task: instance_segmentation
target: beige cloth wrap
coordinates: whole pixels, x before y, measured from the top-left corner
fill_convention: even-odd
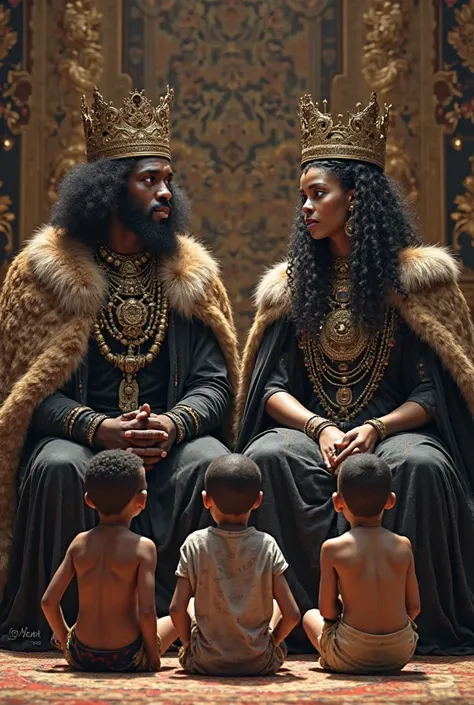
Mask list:
[[[333,622],[325,622],[322,633],[319,639],[320,663],[321,667],[335,672],[369,674],[402,669],[412,658],[416,648],[418,637],[415,623],[410,620],[405,628],[394,633],[378,635],[364,633],[346,624],[341,620]]]

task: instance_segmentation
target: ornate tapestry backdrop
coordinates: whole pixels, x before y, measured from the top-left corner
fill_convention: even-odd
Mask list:
[[[315,99],[327,97],[333,110],[343,112],[368,98],[369,86],[377,89],[382,99],[393,104],[393,128],[388,149],[388,171],[400,180],[418,212],[425,240],[450,244],[460,255],[464,268],[463,287],[474,307],[474,0],[183,0],[0,0],[0,262],[5,264],[35,227],[46,220],[62,175],[83,157],[84,149],[78,107],[82,93],[89,95],[97,83],[106,97],[118,102],[128,89],[144,87],[153,99],[164,91],[167,82],[175,88],[172,149],[176,174],[194,202],[193,229],[220,258],[242,337],[248,328],[251,314],[251,293],[264,267],[284,256],[296,202],[299,148],[296,108],[299,95],[309,90]]]

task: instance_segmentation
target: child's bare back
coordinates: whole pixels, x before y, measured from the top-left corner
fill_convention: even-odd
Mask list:
[[[153,542],[132,532],[129,527],[131,520],[143,510],[146,502],[146,475],[141,459],[120,449],[100,452],[90,462],[85,475],[86,503],[98,511],[100,523],[96,528],[78,535],[71,543],[62,562],[42,598],[42,607],[53,633],[53,643],[64,651],[66,660],[72,667],[87,671],[122,671],[157,670],[160,665],[160,655],[170,646],[177,633],[169,616],[157,620],[155,602],[155,576],[157,552]],[[60,604],[65,591],[74,577],[78,580],[79,608],[76,625],[68,626]]]
[[[321,549],[321,573],[318,609],[308,610],[303,618],[303,624],[309,638],[320,654],[320,665],[335,672],[358,673],[376,673],[402,669],[415,653],[418,637],[414,621],[420,610],[420,600],[410,540],[382,528],[383,513],[394,505],[397,496],[391,491],[392,477],[390,468],[383,460],[370,454],[356,454],[346,459],[339,469],[337,491],[332,497],[336,511],[343,512],[352,529],[338,538],[326,540]]]
[[[381,527],[368,527],[358,526],[338,538],[327,541],[324,546],[322,560],[332,564],[336,573],[343,606],[343,619],[346,624],[365,633],[374,634],[389,634],[403,629],[407,623],[407,597],[414,572],[413,557],[410,541]]]
[[[137,592],[139,570],[151,570],[153,576],[156,551],[153,542],[134,533],[122,525],[101,525],[89,531],[79,534],[71,545],[71,557],[77,574],[80,607],[75,629],[78,639],[92,648],[105,650],[120,648],[134,642],[141,633],[139,620]]]

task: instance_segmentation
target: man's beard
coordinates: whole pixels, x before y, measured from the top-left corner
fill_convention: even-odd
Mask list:
[[[138,237],[143,245],[144,249],[159,255],[171,255],[177,250],[177,225],[176,220],[173,216],[173,209],[170,202],[164,200],[160,201],[158,205],[170,208],[170,212],[168,218],[157,222],[153,221],[153,209],[146,213],[138,205],[131,195],[127,191],[119,201],[118,215],[122,223],[126,227]]]

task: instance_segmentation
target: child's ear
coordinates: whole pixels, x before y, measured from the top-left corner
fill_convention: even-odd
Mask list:
[[[391,492],[386,503],[384,508],[385,510],[389,510],[393,508],[396,502],[396,496],[394,492]]]
[[[205,508],[209,510],[210,508],[210,499],[206,491],[204,489],[202,492],[202,497],[203,503]]]
[[[342,499],[338,493],[339,492],[334,492],[332,495],[332,499],[334,508],[337,513],[343,512],[343,508]]]
[[[143,509],[145,508],[147,500],[147,490],[143,490],[139,493],[138,500],[139,506]]]
[[[88,493],[86,492],[84,496],[85,503],[90,507],[93,509],[97,509],[96,508],[94,504],[89,497]]]
[[[261,505],[263,498],[263,493],[264,492],[260,491],[256,500],[252,507],[252,510],[256,509]]]

